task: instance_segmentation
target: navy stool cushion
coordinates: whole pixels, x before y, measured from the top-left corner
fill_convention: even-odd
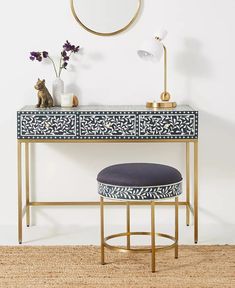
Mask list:
[[[98,193],[102,196],[107,198],[129,200],[143,200],[160,199],[174,197],[182,193],[182,175],[178,170],[170,166],[158,164],[146,163],[128,163],[126,164],[121,164],[110,166],[102,170],[97,176],[98,186]]]

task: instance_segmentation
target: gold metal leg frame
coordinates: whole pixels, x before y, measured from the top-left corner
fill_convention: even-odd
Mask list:
[[[127,209],[126,217],[127,225],[127,232],[115,234],[104,237],[104,200],[101,196],[100,201],[100,214],[101,226],[100,224],[101,230],[101,265],[105,264],[104,257],[104,247],[115,251],[124,252],[146,252],[151,253],[151,269],[154,273],[156,269],[156,251],[158,251],[175,248],[175,258],[178,258],[178,197],[176,197],[174,202],[175,208],[175,237],[166,234],[160,233],[155,233],[155,207],[156,203],[153,201],[151,201],[151,232],[130,232],[130,202],[125,202]],[[131,235],[142,235],[151,237],[151,247],[139,248],[130,247],[130,240],[128,240]],[[107,241],[111,239],[118,238],[121,237],[127,237],[127,243],[126,247],[121,247],[108,244]],[[160,237],[166,238],[172,240],[173,244],[164,246],[156,247],[155,238],[157,234]]]
[[[194,217],[194,243],[197,244],[198,242],[198,141],[193,141],[194,147],[194,200],[193,209],[190,200],[190,143],[186,141],[186,225],[189,226],[190,222],[190,213],[191,211]],[[180,206],[180,201],[179,204]]]
[[[22,208],[22,160],[21,153],[22,155],[21,146],[21,142],[18,142],[17,148],[18,150],[18,240],[19,244],[22,244]]]
[[[25,186],[26,192],[26,224],[28,228],[30,225],[30,204],[29,187],[29,143],[25,143],[25,182],[26,188]]]
[[[23,215],[24,217],[23,211],[26,213],[26,224],[28,228],[30,224],[30,210],[31,202],[30,204],[29,179],[29,143],[24,143],[25,147],[25,181],[26,201],[26,205],[23,210],[22,204],[22,142],[18,141],[17,147],[18,151],[17,155],[18,159],[18,240],[19,244],[22,244],[22,230],[23,224],[22,226]]]
[[[22,150],[22,144],[26,145],[25,146],[25,170],[24,168],[25,176],[26,206],[25,208],[26,216],[26,222],[27,226],[30,226],[30,207],[35,206],[74,206],[76,205],[81,206],[100,205],[99,201],[84,201],[62,202],[36,202],[30,201],[30,164],[29,149],[32,142],[28,141],[21,141],[19,140],[17,145],[18,147],[18,240],[21,245],[22,241],[22,219],[23,215],[22,202]],[[190,142],[186,142],[186,201],[179,201],[178,204],[186,207],[186,224],[189,225],[190,221],[190,211],[194,216],[194,242],[197,243],[198,241],[198,141],[192,141],[194,146],[194,202],[191,206],[190,199]],[[111,202],[106,202],[105,205],[127,205],[127,214],[130,219],[130,209],[129,205],[119,201],[113,201]],[[127,248],[130,247],[130,237],[132,234],[130,232],[130,226],[127,219],[127,233],[130,233],[126,235],[127,237]],[[169,206],[175,205],[174,202],[167,201],[165,202],[157,202],[153,205],[159,206],[158,205]],[[134,201],[130,205],[148,205],[146,202]]]
[[[187,142],[186,145],[186,204],[187,202],[186,209],[186,225],[189,226],[190,224],[190,143]]]
[[[194,241],[196,245],[198,242],[198,142],[194,142]]]

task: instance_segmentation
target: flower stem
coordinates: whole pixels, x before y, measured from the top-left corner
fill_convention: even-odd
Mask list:
[[[58,75],[55,64],[53,60],[50,56],[48,56],[48,60],[49,58],[52,63],[53,65],[53,67],[57,78],[58,76]]]
[[[63,67],[62,64],[62,58],[64,57],[61,56],[60,60],[60,64],[59,67],[60,65],[59,72],[59,78],[62,72]],[[68,57],[70,58],[73,52],[71,51]]]
[[[62,70],[62,56],[60,57],[59,70],[59,77],[60,77]]]

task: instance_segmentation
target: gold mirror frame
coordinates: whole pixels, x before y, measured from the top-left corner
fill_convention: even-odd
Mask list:
[[[70,0],[70,4],[72,13],[77,22],[86,30],[89,32],[99,36],[112,36],[120,33],[128,29],[133,23],[137,18],[139,14],[141,8],[142,0],[138,0],[137,10],[135,14],[128,24],[122,28],[113,32],[106,33],[102,32],[98,32],[96,31],[91,29],[84,24],[79,18],[76,13],[74,5],[74,0]]]

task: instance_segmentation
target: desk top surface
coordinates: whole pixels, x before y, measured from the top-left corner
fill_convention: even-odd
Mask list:
[[[194,111],[196,110],[187,105],[180,105],[175,108],[166,109],[158,108],[154,109],[150,108],[146,108],[145,106],[141,105],[83,105],[85,106],[81,106],[70,108],[57,107],[47,108],[37,108],[34,106],[25,106],[21,109],[18,111],[48,111],[46,112],[52,111],[56,111],[60,112],[65,111],[75,111],[73,112],[80,111]]]

